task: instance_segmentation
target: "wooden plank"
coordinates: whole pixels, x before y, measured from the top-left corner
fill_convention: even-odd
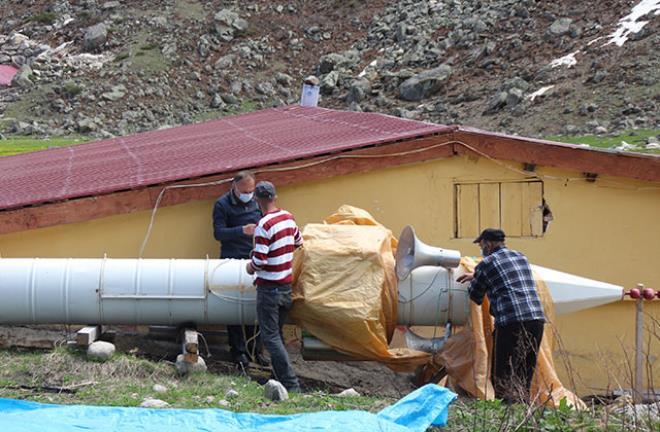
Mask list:
[[[542,206],[543,198],[543,186],[542,182],[529,182],[527,185],[527,191],[529,207],[529,218],[530,236],[539,237],[543,235],[543,210]]]
[[[76,332],[76,341],[77,345],[85,347],[90,345],[94,342],[99,339],[102,333],[101,326],[89,326],[81,329]]]
[[[425,138],[410,140],[323,156],[265,167],[251,167],[260,176],[266,177],[278,186],[284,186],[350,174],[373,171],[379,169],[454,156],[452,133],[448,133]],[[32,229],[79,222],[116,215],[152,209],[158,196],[166,185],[158,185],[146,188],[72,200],[13,210],[0,211],[0,235]],[[192,188],[171,189],[166,192],[160,206],[161,208],[190,202],[216,198],[228,190],[231,185],[227,184]],[[232,171],[183,181],[171,183],[167,185],[177,185],[212,182],[232,178],[236,173]],[[301,166],[305,167],[292,170],[285,170]],[[430,149],[420,152],[425,147]],[[400,153],[411,152],[405,155]]]
[[[500,183],[484,183],[479,185],[479,232],[486,228],[501,228],[500,209]]]
[[[478,184],[461,184],[456,186],[457,200],[457,233],[459,238],[466,238],[477,237],[479,230],[479,191]]]
[[[519,182],[512,182],[508,183],[501,183],[501,216],[502,228],[508,237],[520,237],[522,234],[522,188],[523,184]]]

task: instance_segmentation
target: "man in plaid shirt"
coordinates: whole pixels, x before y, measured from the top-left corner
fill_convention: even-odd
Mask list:
[[[495,318],[494,342],[492,360],[492,374],[496,397],[509,401],[521,398],[526,400],[536,364],[538,350],[542,338],[545,319],[543,308],[539,298],[529,262],[522,253],[508,249],[505,244],[505,234],[502,230],[489,228],[484,230],[474,242],[479,244],[484,258],[476,267],[474,273],[468,273],[458,278],[458,282],[471,282],[468,289],[471,300],[481,305],[486,294],[490,303],[490,312]]]

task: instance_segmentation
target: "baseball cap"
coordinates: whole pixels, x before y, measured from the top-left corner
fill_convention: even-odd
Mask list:
[[[489,241],[496,241],[500,242],[505,240],[505,232],[500,229],[488,228],[483,230],[479,236],[475,239],[473,243],[478,243],[482,240]]]
[[[275,187],[271,182],[267,181],[261,181],[256,184],[255,190],[255,195],[257,198],[268,199],[273,199],[276,195],[276,191]]]

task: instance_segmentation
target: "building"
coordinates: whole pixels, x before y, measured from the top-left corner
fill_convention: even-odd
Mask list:
[[[229,188],[225,180],[241,169],[252,169],[279,186],[281,205],[294,213],[300,225],[319,221],[345,203],[364,208],[397,234],[407,224],[414,225],[420,238],[429,244],[461,250],[464,255],[478,255],[473,239],[484,226],[501,226],[509,235],[508,245],[527,254],[533,263],[558,270],[629,287],[641,282],[660,289],[657,245],[660,241],[660,156],[613,152],[486,132],[470,128],[436,125],[370,113],[357,113],[289,106],[174,128],[0,159],[0,253],[5,257],[139,257],[147,231],[151,232],[142,256],[192,258],[218,255],[218,245],[212,236],[211,213],[214,199]],[[561,338],[555,358],[565,385],[585,395],[630,386],[629,364],[634,340],[634,302],[624,301],[560,317],[556,322]],[[656,328],[648,361],[654,376],[660,377],[660,344],[658,340],[660,301],[646,304],[648,326]]]

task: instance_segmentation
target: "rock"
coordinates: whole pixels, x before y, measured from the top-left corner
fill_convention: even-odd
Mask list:
[[[639,422],[642,424],[647,424],[651,425],[660,423],[660,405],[656,403],[649,404],[627,404],[622,407],[614,408],[614,413],[628,418],[628,423]]]
[[[229,407],[231,405],[230,402],[224,399],[218,401],[218,405],[222,407]]]
[[[318,69],[320,74],[326,74],[336,69],[339,65],[346,64],[349,60],[341,54],[332,53],[321,57]]]
[[[153,391],[157,393],[164,393],[168,391],[167,387],[166,387],[163,385],[159,384],[155,384],[152,388]]]
[[[100,23],[93,26],[87,28],[84,35],[84,46],[85,50],[90,51],[94,51],[99,49],[106,43],[107,39],[107,28],[104,23]]]
[[[124,97],[126,91],[126,87],[122,85],[117,85],[119,86],[113,86],[110,92],[103,93],[102,96],[105,100],[112,101],[116,101]]]
[[[214,27],[215,31],[222,40],[226,42],[233,40],[235,34],[239,35],[243,33],[248,29],[249,23],[244,19],[239,17],[237,13],[227,9],[222,9],[214,15]]]
[[[223,101],[228,104],[231,105],[237,105],[241,102],[240,101],[237,97],[232,94],[228,93],[221,93],[220,95]]]
[[[262,82],[258,83],[255,87],[256,92],[263,95],[270,95],[274,93],[274,89],[273,85],[269,82],[265,81],[267,82]]]
[[[275,77],[277,83],[283,86],[289,86],[293,83],[293,78],[289,75],[284,73],[278,72]]]
[[[106,10],[114,9],[120,7],[120,5],[121,5],[119,1],[110,1],[106,2],[101,5],[101,9]]]
[[[419,101],[433,95],[441,89],[445,81],[451,76],[452,70],[450,66],[446,65],[440,65],[442,66],[422,72],[409,78],[399,86],[399,97],[404,100],[409,101]]]
[[[27,65],[23,65],[19,70],[14,76],[11,83],[12,86],[17,86],[22,88],[26,88],[30,87],[34,84],[31,79],[32,73],[32,69]]]
[[[170,406],[170,404],[162,400],[148,397],[144,399],[140,405],[140,407],[147,408],[166,408]]]
[[[339,73],[336,71],[332,71],[324,76],[321,80],[320,85],[320,90],[322,94],[327,95],[332,94],[337,84],[339,77]]]
[[[364,100],[371,91],[371,83],[366,79],[361,79],[353,82],[349,90],[346,100],[347,104],[358,103]]]
[[[207,404],[210,404],[214,402],[215,398],[214,396],[207,396],[205,400]]]
[[[87,350],[87,355],[89,359],[100,361],[105,361],[111,358],[115,352],[115,348],[114,344],[108,342],[102,341],[97,341],[90,344]]]
[[[522,100],[524,96],[524,91],[518,88],[513,88],[507,92],[506,101],[506,105],[509,107],[513,107],[519,104]]]
[[[557,36],[561,36],[569,33],[572,22],[572,19],[568,18],[559,18],[554,21],[550,27],[549,32],[553,35]]]
[[[224,107],[225,103],[222,98],[220,94],[216,93],[213,97],[210,104],[210,107],[215,109]]]
[[[234,55],[230,54],[218,58],[214,65],[216,69],[229,69],[233,64],[235,57]]]
[[[595,127],[594,132],[595,133],[599,135],[604,135],[608,133],[608,131],[606,127],[600,125]]]
[[[357,391],[352,388],[349,388],[337,394],[336,396],[341,397],[357,397],[361,396]]]
[[[289,399],[288,391],[286,389],[281,383],[275,380],[271,379],[264,385],[264,394],[266,398],[275,401],[281,401]]]
[[[229,389],[226,393],[225,395],[225,399],[233,399],[238,397],[239,395],[239,394],[236,390],[232,389]]]
[[[187,375],[193,373],[199,373],[207,371],[207,367],[205,362],[202,357],[198,357],[197,363],[193,364],[184,361],[184,354],[179,354],[176,359],[175,366],[177,370],[180,375]]]

